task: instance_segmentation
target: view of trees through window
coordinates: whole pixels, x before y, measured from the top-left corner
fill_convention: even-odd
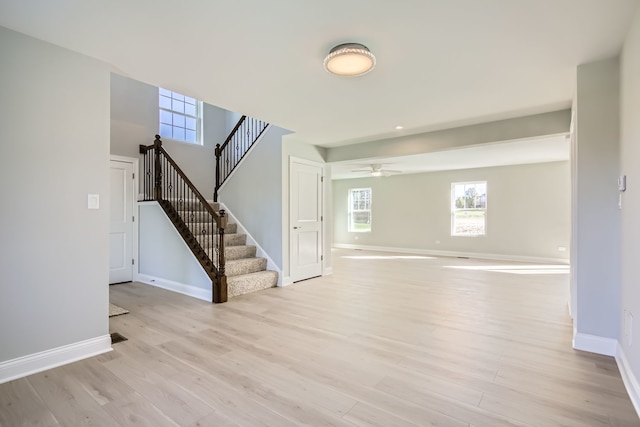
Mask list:
[[[451,232],[452,236],[480,236],[486,234],[487,182],[471,182],[467,183],[452,183],[452,211]]]
[[[371,188],[359,188],[357,189],[350,189],[349,194],[349,212],[348,231],[353,232],[371,232]]]

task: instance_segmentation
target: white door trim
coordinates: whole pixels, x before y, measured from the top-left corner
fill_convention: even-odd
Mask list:
[[[133,239],[132,256],[135,264],[132,267],[132,280],[137,282],[139,271],[139,259],[138,248],[139,238],[138,227],[139,219],[137,201],[139,190],[139,176],[140,172],[139,167],[139,160],[140,159],[115,155],[110,155],[110,162],[113,161],[131,164],[134,172],[133,183],[133,190],[131,195],[134,220],[133,223]]]
[[[295,163],[318,167],[322,172],[323,179],[321,183],[321,189],[318,195],[319,202],[321,214],[324,218],[325,214],[324,186],[325,164],[305,159],[292,156],[289,156],[289,163],[288,168],[289,172],[288,193],[288,202],[289,208],[287,229],[289,250],[289,276],[287,279],[286,284],[283,280],[283,285],[293,283],[292,277],[293,277],[292,271],[293,265],[294,255],[292,251],[293,243],[293,233],[291,232],[292,228],[293,207],[291,203],[292,173],[292,164]],[[320,225],[320,234],[319,234],[321,241],[320,245],[323,258],[321,261],[321,270],[323,276],[325,262],[324,258],[325,250],[325,244],[324,233],[325,221],[323,220]]]

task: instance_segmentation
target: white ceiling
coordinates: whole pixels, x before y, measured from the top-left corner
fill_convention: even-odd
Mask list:
[[[273,0],[191,0],[187,2],[175,0],[0,0],[0,25],[19,31],[107,62],[117,73],[152,84],[182,92],[218,106],[257,117],[295,132],[287,139],[329,147],[568,108],[574,95],[577,65],[618,55],[638,0],[347,0]],[[322,60],[332,47],[345,41],[366,44],[377,57],[377,67],[365,76],[348,78],[331,75],[323,69]],[[403,131],[393,130],[396,125],[405,126]]]

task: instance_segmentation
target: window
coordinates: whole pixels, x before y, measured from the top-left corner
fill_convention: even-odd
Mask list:
[[[348,232],[371,232],[371,188],[360,188],[358,189],[349,189],[349,207]]]
[[[470,182],[468,183],[452,183],[451,190],[451,236],[484,236],[486,232],[487,182]]]
[[[165,89],[159,88],[159,96],[160,134],[162,137],[195,144],[201,144],[201,119],[202,103],[195,99]]]

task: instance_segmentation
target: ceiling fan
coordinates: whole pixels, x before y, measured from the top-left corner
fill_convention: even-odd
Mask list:
[[[373,177],[378,177],[382,176],[385,177],[394,174],[399,174],[403,171],[396,170],[392,170],[383,168],[384,165],[380,164],[371,164],[365,169],[360,169],[352,170],[352,172],[368,174]]]

